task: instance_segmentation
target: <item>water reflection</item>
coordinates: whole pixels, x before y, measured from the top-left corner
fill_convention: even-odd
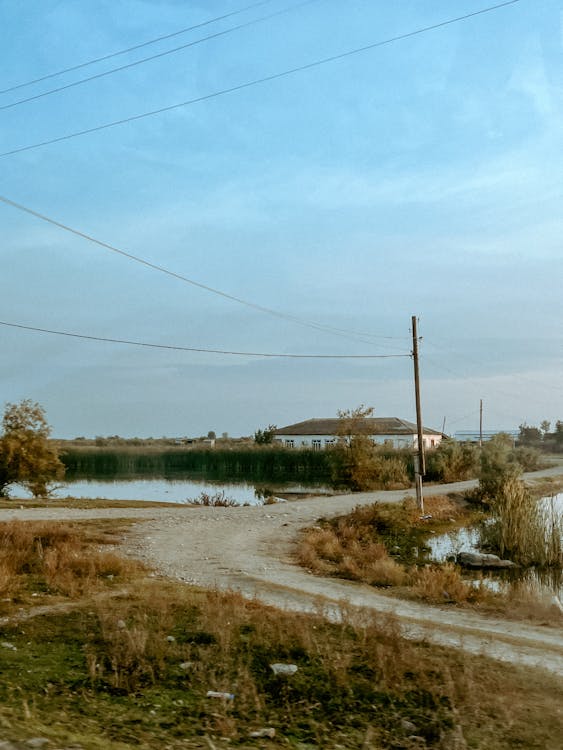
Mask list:
[[[535,568],[518,568],[510,570],[483,571],[479,578],[474,580],[474,585],[484,585],[496,592],[510,593],[513,597],[520,593],[528,597],[533,596],[538,599],[554,595],[563,598],[563,575],[561,569],[552,569],[542,570]],[[431,536],[426,541],[427,559],[437,562],[444,562],[462,552],[480,552],[481,535],[479,526],[459,529],[442,535]],[[553,496],[544,498],[539,501],[546,512],[546,522],[552,515],[561,515],[563,511],[563,492]]]
[[[179,503],[186,503],[204,493],[211,495],[221,492],[241,505],[258,505],[274,501],[279,494],[307,493],[326,494],[330,491],[323,485],[281,484],[266,488],[263,484],[243,482],[228,483],[203,479],[186,478],[178,479],[148,478],[144,479],[110,480],[79,480],[67,482],[62,486],[54,491],[53,496],[57,498],[73,497],[82,499],[133,500]],[[13,486],[10,493],[15,497],[30,497],[30,493],[19,486]]]

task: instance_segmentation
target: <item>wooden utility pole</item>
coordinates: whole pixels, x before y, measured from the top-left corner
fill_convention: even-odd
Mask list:
[[[479,439],[479,446],[482,447],[483,441],[483,401],[484,400],[480,399],[480,418]]]
[[[415,456],[415,481],[417,501],[419,509],[423,512],[424,508],[422,489],[422,480],[425,474],[425,461],[421,407],[420,390],[419,365],[417,322],[416,316],[412,316],[413,356],[416,410],[417,428],[417,450]]]

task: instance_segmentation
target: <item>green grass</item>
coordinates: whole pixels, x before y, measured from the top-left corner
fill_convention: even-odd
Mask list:
[[[0,640],[12,643],[18,650],[1,650],[0,715],[1,735],[14,740],[40,735],[58,744],[76,742],[85,748],[176,748],[206,746],[224,746],[224,737],[232,747],[264,747],[263,741],[249,740],[250,731],[272,726],[277,734],[267,747],[377,748],[395,750],[419,747],[444,748],[453,731],[462,731],[472,749],[507,750],[517,747],[556,750],[563,732],[563,719],[558,702],[562,685],[557,679],[533,670],[521,670],[426,644],[403,641],[394,622],[350,615],[345,625],[332,625],[320,618],[283,613],[242,599],[236,594],[207,593],[161,581],[135,586],[128,597],[87,606],[70,612],[41,616],[22,624],[0,628]],[[289,678],[275,677],[269,665],[274,662],[296,663],[299,672]],[[234,702],[205,697],[208,689],[234,692]],[[412,722],[421,741],[408,739],[414,731],[403,722]]]

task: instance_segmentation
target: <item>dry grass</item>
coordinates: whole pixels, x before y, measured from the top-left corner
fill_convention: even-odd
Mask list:
[[[188,500],[188,503],[192,505],[199,505],[207,507],[237,507],[241,505],[237,500],[226,495],[224,489],[215,493],[208,493],[203,491],[195,498]]]
[[[229,745],[247,749],[267,746],[248,738],[251,731],[274,726],[277,736],[266,741],[268,747],[401,750],[420,748],[451,750],[463,737],[473,750],[511,750],[515,747],[558,750],[563,728],[563,716],[559,710],[561,682],[547,675],[504,666],[491,661],[403,639],[396,621],[349,608],[338,626],[322,618],[286,613],[244,599],[236,593],[205,592],[161,580],[136,578],[128,587],[129,593],[114,599],[97,599],[66,613],[54,613],[0,626],[0,640],[15,645],[13,650],[2,651],[3,678],[0,682],[0,719],[3,737],[15,740],[42,735],[56,747],[74,744],[94,750],[221,748]],[[100,575],[107,582],[105,564],[89,565],[115,537],[99,524],[15,524],[0,526],[2,549],[12,550],[0,559],[0,569],[9,571],[6,580],[30,590],[51,575],[54,586],[68,572],[78,581],[68,588],[77,597],[88,593]],[[319,537],[326,554],[355,569],[330,535]],[[458,583],[454,573],[431,581],[427,570],[426,593]],[[290,678],[275,676],[269,665],[275,662],[296,664],[299,670]],[[375,542],[368,549],[384,569],[388,559],[384,546]],[[234,701],[208,698],[208,689],[234,694]],[[130,562],[121,561],[126,567],[108,575],[126,576]],[[350,555],[354,552],[351,532],[346,546]],[[382,528],[389,519],[376,514]]]
[[[425,498],[425,514],[432,518],[422,517],[414,501],[407,499],[400,505],[377,504],[359,507],[349,514],[308,530],[302,537],[298,552],[299,562],[305,567],[320,575],[336,576],[359,581],[375,586],[393,588],[402,595],[437,604],[461,604],[494,606],[495,594],[483,585],[474,585],[472,581],[464,580],[459,569],[453,564],[423,564],[419,552],[424,550],[424,540],[429,532],[439,533],[475,520],[466,504],[458,498],[432,495]]]
[[[353,512],[308,530],[301,538],[298,553],[299,563],[318,574],[342,577],[383,587],[408,585],[411,577],[409,569],[417,561],[413,550],[420,545],[423,535],[428,533],[429,521],[420,517],[420,513],[414,501],[407,499],[400,505],[375,504],[356,508]],[[469,517],[466,506],[458,501],[442,496],[428,496],[425,500],[425,511],[432,516],[432,528],[441,530],[444,525],[460,524]]]
[[[553,508],[543,505],[537,500],[524,483],[516,479],[508,479],[491,502],[492,523],[486,526],[483,531],[484,544],[502,557],[507,557],[522,565],[559,566],[563,565],[563,519]]]
[[[50,508],[89,509],[98,508],[102,509],[109,508],[142,508],[165,507],[181,508],[183,505],[178,503],[142,500],[111,500],[103,498],[76,498],[71,496],[64,498],[51,498],[47,499],[10,497],[9,499],[0,497],[0,509],[11,509],[18,508],[22,509],[35,508]]]
[[[440,565],[430,565],[414,570],[411,576],[409,593],[416,598],[434,604],[448,603],[465,604],[475,604],[489,601],[494,598],[494,594],[482,584],[476,586],[472,582],[462,578],[459,568],[450,563]]]
[[[48,616],[26,623],[26,632],[3,630],[2,635],[19,649],[8,653],[0,689],[0,717],[14,738],[30,736],[36,727],[58,747],[71,740],[87,748],[154,748],[223,747],[227,744],[242,748],[267,746],[249,739],[250,731],[274,726],[276,734],[267,747],[402,750],[421,748],[446,750],[467,745],[475,750],[511,750],[515,747],[558,750],[563,724],[559,703],[561,681],[532,669],[520,670],[485,659],[403,639],[396,621],[349,608],[341,625],[331,625],[321,617],[284,613],[246,600],[236,593],[205,592],[160,581],[132,585],[129,597],[102,602],[64,616]],[[298,671],[290,678],[275,676],[269,665],[275,662],[296,664]],[[234,700],[206,698],[208,689],[234,694]],[[27,719],[22,717],[22,700],[27,704]]]
[[[384,544],[367,540],[359,541],[354,534],[338,533],[346,530],[335,530],[328,528],[319,528],[308,531],[302,540],[299,549],[299,560],[302,565],[323,575],[332,575],[358,581],[363,581],[375,586],[386,586],[401,585],[405,579],[405,573],[402,567],[389,556]]]
[[[101,531],[92,525],[83,525],[58,522],[27,522],[13,521],[0,524],[0,593],[3,599],[1,608],[7,612],[11,605],[23,602],[33,595],[75,597],[96,591],[103,585],[116,580],[122,580],[141,570],[138,563],[126,559],[103,547],[116,542],[114,534]]]

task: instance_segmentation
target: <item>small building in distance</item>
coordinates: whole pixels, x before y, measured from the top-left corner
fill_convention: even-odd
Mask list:
[[[308,420],[277,429],[274,434],[274,441],[280,443],[285,446],[298,448],[306,447],[318,450],[334,445],[343,439],[339,433],[342,428],[342,420],[338,418],[332,418],[320,419],[314,418]],[[417,428],[416,424],[396,417],[367,417],[362,419],[362,433],[368,436],[375,444],[392,448],[404,448],[417,449],[418,445]],[[425,427],[423,431],[424,447],[429,449],[437,447],[440,443],[443,437],[442,433]]]
[[[465,430],[463,431],[457,431],[454,436],[454,439],[459,442],[463,442],[480,443],[480,434],[479,430],[475,431]],[[491,440],[495,436],[502,433],[508,435],[515,441],[520,431],[511,429],[506,430],[484,430],[482,433],[482,438],[483,442]]]

